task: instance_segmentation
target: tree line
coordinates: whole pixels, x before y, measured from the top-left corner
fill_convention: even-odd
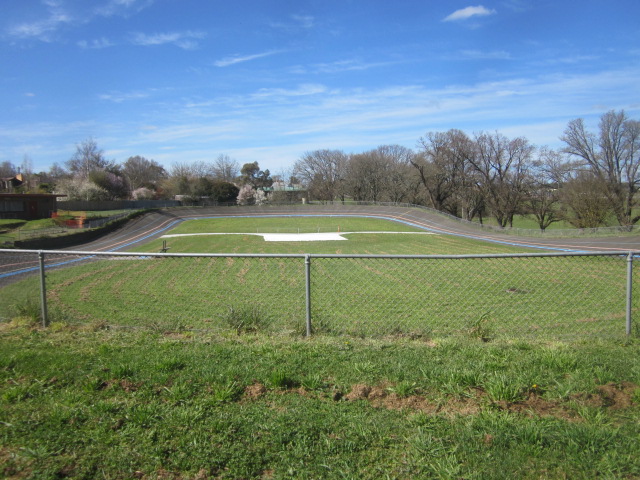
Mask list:
[[[419,139],[415,150],[396,145],[386,145],[366,152],[348,155],[340,150],[318,150],[305,153],[295,164],[293,172],[307,186],[309,198],[320,201],[343,201],[348,198],[358,201],[403,202],[422,205],[468,220],[478,219],[481,223],[489,214],[503,227],[512,226],[515,215],[531,215],[542,230],[557,221],[564,220],[579,228],[592,228],[605,225],[612,216],[620,226],[631,226],[639,221],[638,200],[640,153],[640,122],[628,118],[624,111],[610,111],[602,115],[596,133],[587,130],[582,119],[571,120],[560,138],[565,147],[557,149],[533,146],[525,137],[508,138],[500,133],[481,132],[471,136],[457,129],[440,132],[430,132]]]
[[[564,220],[579,228],[593,228],[608,224],[613,218],[620,226],[633,226],[640,220],[638,201],[640,154],[640,122],[629,118],[624,111],[612,110],[602,115],[596,131],[589,131],[581,118],[570,121],[560,138],[563,146],[557,149],[534,146],[525,137],[509,138],[498,132],[481,132],[471,135],[456,129],[440,132],[429,132],[418,140],[415,150],[396,145],[384,145],[365,152],[348,154],[341,150],[322,149],[303,153],[288,173],[272,176],[269,170],[262,170],[257,162],[241,165],[224,153],[211,162],[174,163],[168,170],[155,161],[141,156],[133,156],[121,163],[107,159],[93,138],[76,145],[76,151],[63,167],[54,164],[48,172],[30,173],[30,160],[26,157],[21,166],[26,181],[23,190],[66,194],[68,198],[93,201],[123,199],[156,199],[179,198],[188,203],[208,200],[212,202],[245,204],[299,200],[303,195],[312,201],[355,201],[408,203],[427,206],[463,219],[483,221],[491,215],[501,227],[512,226],[515,215],[528,215],[535,219],[540,229],[544,230],[553,223]],[[4,161],[0,166],[0,178],[15,174],[16,166]]]

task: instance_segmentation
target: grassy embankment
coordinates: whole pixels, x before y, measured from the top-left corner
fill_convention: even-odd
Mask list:
[[[577,343],[483,342],[469,338],[388,341],[322,337],[304,341],[270,339],[260,335],[220,336],[187,331],[160,332],[80,329],[57,324],[45,332],[18,320],[0,327],[0,476],[7,478],[145,478],[359,478],[637,478],[640,474],[640,460],[637,454],[640,413],[638,345],[594,342]]]

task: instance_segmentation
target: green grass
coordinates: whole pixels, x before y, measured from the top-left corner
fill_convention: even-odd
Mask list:
[[[640,474],[640,461],[637,455],[637,426],[640,421],[638,345],[601,342],[575,343],[482,342],[462,339],[406,340],[384,341],[320,337],[305,341],[274,339],[259,335],[221,336],[186,330],[158,332],[93,329],[64,326],[43,330],[16,322],[0,327],[0,476],[7,478],[149,478],[363,478],[637,478]]]
[[[349,241],[265,242],[262,236],[250,235],[207,235],[187,237],[177,237],[155,240],[146,244],[134,246],[131,250],[142,252],[158,252],[165,239],[172,253],[293,253],[328,254],[388,254],[406,255],[508,253],[535,251],[532,249],[479,241],[456,236],[429,234],[420,235],[408,234],[375,233],[365,234],[352,233],[344,235]],[[429,233],[424,230],[401,223],[385,220],[354,217],[296,217],[292,218],[235,218],[190,220],[182,222],[165,234],[220,233],[272,233],[361,232],[416,232]]]
[[[623,338],[625,258],[450,260],[312,259],[312,316],[316,335],[304,340],[304,259],[295,258],[113,258],[47,271],[48,304],[52,323],[47,329],[39,328],[39,280],[33,276],[0,289],[0,364],[0,478],[210,479],[377,478],[640,478],[637,446],[640,417],[640,342]],[[240,236],[192,237],[170,240],[171,253],[208,247],[210,251],[263,251],[336,253],[337,248],[358,253],[486,253],[506,248],[449,237],[383,234],[375,236],[354,235],[347,243],[266,244],[261,238]],[[232,220],[184,222],[179,232],[216,228],[243,231],[256,220],[244,224]],[[407,229],[403,224],[340,220],[340,231]],[[332,218],[304,226],[296,218],[258,228],[336,228]],[[161,240],[139,247],[141,251],[158,251]]]
[[[625,329],[626,258],[608,257],[574,257],[568,258],[440,259],[347,259],[315,258],[311,260],[311,308],[313,332],[320,334],[362,336],[421,336],[462,335],[486,340],[515,335],[551,338],[590,336],[624,337]],[[301,336],[305,331],[305,264],[303,258],[143,258],[100,257],[104,259],[62,269],[50,269],[47,274],[48,303],[51,316],[71,323],[116,325],[157,329],[184,328],[242,333],[255,332]],[[264,242],[261,237],[234,235],[170,238],[171,253],[191,252],[276,253],[391,253],[395,254],[438,253],[486,253],[515,248],[440,235],[371,234],[350,236],[347,242]],[[0,289],[0,319],[23,315],[14,306],[38,302],[39,288],[36,277]],[[184,222],[177,231],[247,230],[247,225],[232,219]],[[347,230],[370,231],[398,228],[405,231],[408,226],[389,222],[344,219]],[[292,228],[300,219],[267,219],[259,228]],[[158,251],[162,239],[138,247],[138,251]],[[314,228],[323,228],[321,219],[312,219]]]

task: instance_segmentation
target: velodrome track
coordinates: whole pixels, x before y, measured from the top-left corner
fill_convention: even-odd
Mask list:
[[[68,250],[85,251],[125,251],[144,241],[159,237],[183,220],[194,218],[294,216],[357,216],[383,218],[410,224],[435,233],[459,236],[503,244],[537,248],[543,251],[625,251],[640,252],[640,235],[629,235],[594,237],[558,238],[520,237],[508,234],[500,234],[456,221],[428,210],[412,207],[381,206],[320,205],[292,206],[215,207],[170,209],[146,215],[130,222],[123,228],[100,239]]]
[[[332,204],[333,205],[305,205],[275,206],[174,208],[146,214],[131,221],[121,228],[98,239],[82,245],[59,250],[60,253],[47,255],[47,265],[63,264],[67,259],[79,257],[63,255],[62,251],[110,252],[134,250],[137,245],[161,236],[182,221],[195,218],[237,217],[338,216],[355,216],[381,218],[410,224],[438,234],[459,236],[497,243],[540,249],[540,252],[588,252],[592,251],[607,252],[640,252],[640,235],[628,235],[597,237],[557,238],[522,237],[485,230],[480,227],[459,222],[429,210],[413,207],[370,205],[365,206]],[[23,255],[9,254],[0,255],[0,286],[37,270],[38,261],[34,253]]]

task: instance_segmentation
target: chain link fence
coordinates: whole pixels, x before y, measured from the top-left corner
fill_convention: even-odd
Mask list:
[[[96,328],[131,327],[185,332],[214,331],[224,334],[262,333],[300,335],[316,334],[370,337],[404,336],[418,338],[464,335],[484,339],[525,337],[551,339],[598,337],[623,337],[637,334],[631,318],[637,313],[637,281],[632,277],[633,255],[625,252],[607,253],[426,256],[347,255],[159,254],[0,250],[0,320],[5,322],[27,317],[42,318],[46,325],[61,322]]]

